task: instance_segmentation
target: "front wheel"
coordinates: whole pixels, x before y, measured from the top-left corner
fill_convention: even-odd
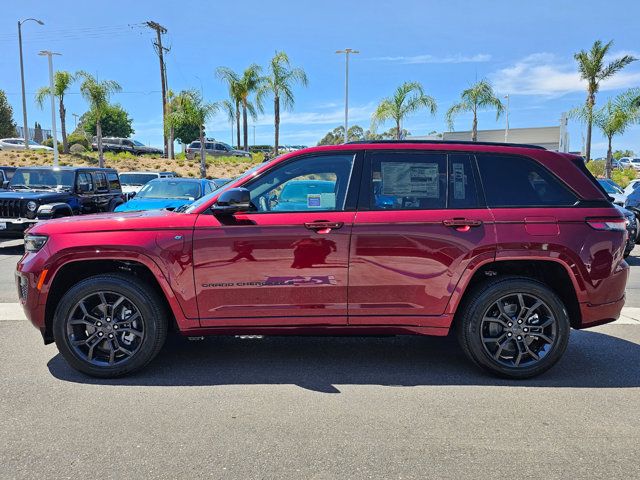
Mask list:
[[[486,284],[474,292],[471,297],[464,305],[457,326],[458,339],[464,352],[475,364],[496,375],[516,379],[530,378],[542,373],[552,367],[561,357],[567,347],[570,329],[569,317],[565,307],[557,295],[542,283],[528,278],[508,277]]]
[[[160,297],[153,289],[133,277],[119,274],[105,274],[87,278],[71,288],[62,298],[55,312],[53,323],[54,338],[59,351],[71,366],[81,372],[95,377],[108,378],[122,376],[144,367],[156,356],[165,341],[167,330],[167,314]]]

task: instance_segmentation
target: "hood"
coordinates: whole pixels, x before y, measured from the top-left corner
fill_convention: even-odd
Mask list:
[[[176,213],[166,210],[152,210],[148,211],[121,213],[108,213],[59,218],[37,223],[30,229],[30,233],[50,235],[59,234],[85,233],[105,231],[116,231],[158,229],[173,229],[192,228],[198,215]]]
[[[174,209],[193,202],[193,200],[187,199],[157,199],[135,198],[117,207],[115,211],[118,212],[126,212],[148,210],[170,209]]]
[[[71,193],[67,192],[42,190],[41,190],[6,190],[0,191],[0,200],[37,200],[41,203],[49,203],[57,201],[61,199],[68,199]]]

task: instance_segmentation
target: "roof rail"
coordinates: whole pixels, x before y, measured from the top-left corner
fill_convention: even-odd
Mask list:
[[[538,145],[509,143],[498,142],[468,141],[440,140],[360,140],[358,141],[352,141],[344,143],[346,144],[375,144],[379,143],[386,144],[398,143],[399,144],[432,144],[455,145],[474,145],[497,146],[528,148],[546,150],[544,147]]]

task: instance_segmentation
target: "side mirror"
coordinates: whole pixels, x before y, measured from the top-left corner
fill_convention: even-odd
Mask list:
[[[2,182],[2,188],[4,189],[8,189],[9,187],[9,185],[10,181],[8,180],[6,180]]]
[[[213,214],[219,214],[226,215],[250,210],[251,204],[250,192],[244,188],[232,188],[221,193],[216,203],[212,208]]]

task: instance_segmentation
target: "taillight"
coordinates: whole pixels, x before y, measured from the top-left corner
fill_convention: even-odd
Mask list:
[[[624,218],[587,218],[586,223],[592,228],[596,230],[611,231],[626,231],[626,223]]]

